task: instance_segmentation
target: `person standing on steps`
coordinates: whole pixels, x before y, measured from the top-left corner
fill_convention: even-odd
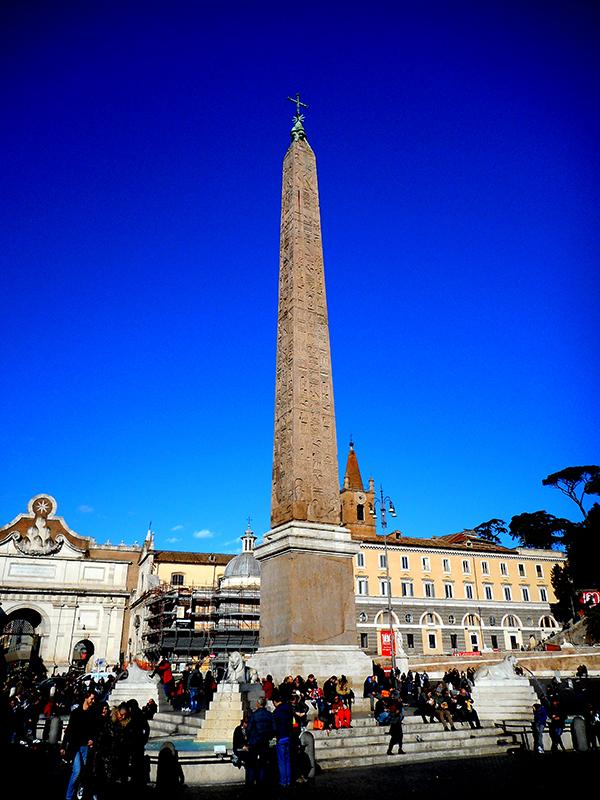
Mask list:
[[[532,723],[533,743],[533,748],[536,753],[543,753],[544,749],[543,738],[546,722],[548,718],[548,713],[545,707],[539,703],[535,703],[533,706],[533,719]]]
[[[249,719],[246,733],[248,744],[248,754],[246,760],[246,784],[250,786],[264,786],[267,782],[269,762],[269,743],[274,734],[273,714],[266,707],[266,698],[260,697],[256,704],[256,709]]]
[[[549,733],[552,744],[551,747],[551,752],[558,752],[559,749],[566,750],[561,738],[563,733],[566,716],[561,708],[560,699],[556,698],[552,700],[549,715]]]
[[[151,678],[158,674],[167,700],[170,701],[174,691],[174,680],[171,666],[169,660],[163,656],[157,665],[150,675]]]
[[[272,698],[275,708],[273,715],[273,720],[275,728],[276,742],[276,749],[279,774],[279,785],[284,788],[291,786],[292,774],[292,756],[293,714],[293,710],[289,702],[283,699],[279,692],[274,692]]]
[[[404,712],[403,703],[397,695],[396,690],[392,694],[392,699],[388,707],[390,714],[390,727],[389,731],[390,739],[387,751],[387,755],[393,755],[393,746],[398,745],[398,754],[404,754],[403,746],[403,726]]]

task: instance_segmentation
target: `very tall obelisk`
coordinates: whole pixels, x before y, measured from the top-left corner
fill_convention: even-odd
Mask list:
[[[281,215],[274,444],[271,516],[271,529],[254,553],[261,564],[261,597],[260,648],[250,662],[263,674],[270,673],[279,679],[288,674],[307,674],[311,672],[320,677],[343,673],[362,680],[371,669],[370,659],[358,648],[352,558],[359,551],[348,530],[342,527],[331,364],[315,154],[306,139],[301,108],[306,108],[297,94],[292,140],[284,159]]]

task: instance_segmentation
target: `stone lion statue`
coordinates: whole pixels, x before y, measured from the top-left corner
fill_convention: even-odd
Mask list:
[[[229,684],[242,683],[246,682],[246,669],[242,655],[239,651],[234,651],[229,654],[227,669],[224,678],[224,682]]]
[[[492,681],[497,680],[507,680],[516,678],[515,668],[517,665],[517,659],[512,655],[507,655],[504,660],[498,663],[490,665],[483,665],[475,672],[474,679],[475,684],[488,680]]]

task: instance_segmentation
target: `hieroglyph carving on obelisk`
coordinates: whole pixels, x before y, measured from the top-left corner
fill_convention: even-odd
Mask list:
[[[292,132],[292,142],[284,158],[282,190],[276,376],[275,420],[271,518],[272,527],[294,520],[340,524],[340,508],[334,404],[316,164],[315,156],[304,136],[298,98],[298,112]]]

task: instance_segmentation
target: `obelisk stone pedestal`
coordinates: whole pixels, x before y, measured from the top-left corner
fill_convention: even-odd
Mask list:
[[[340,526],[292,521],[269,532],[255,554],[261,565],[261,637],[259,650],[249,662],[261,675],[272,674],[277,683],[289,674],[306,676],[312,672],[321,681],[333,675],[346,675],[356,688],[372,670],[372,661],[357,645],[353,569],[352,559],[360,547],[351,538],[348,530]]]

